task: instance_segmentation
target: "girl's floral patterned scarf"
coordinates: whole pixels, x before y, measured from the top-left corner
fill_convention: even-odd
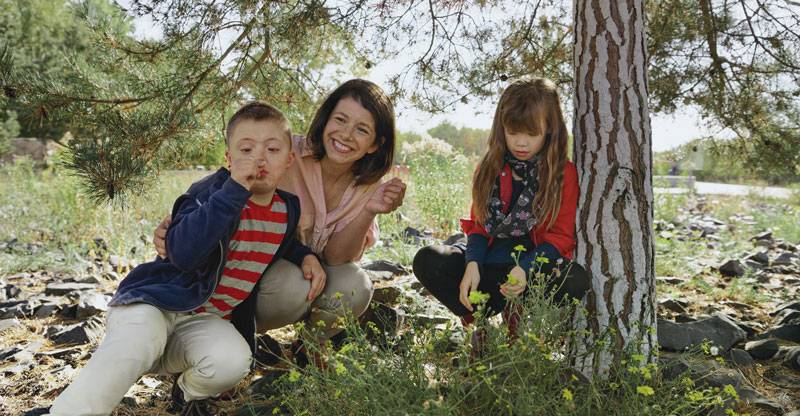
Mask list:
[[[532,202],[538,189],[538,166],[540,159],[540,154],[530,160],[522,161],[515,158],[507,153],[504,157],[504,164],[510,165],[511,169],[521,180],[523,189],[516,201],[511,201],[512,207],[507,214],[503,214],[503,204],[500,198],[500,176],[495,180],[489,202],[488,215],[484,227],[489,235],[496,238],[507,238],[524,236],[528,234],[538,222],[532,210]]]

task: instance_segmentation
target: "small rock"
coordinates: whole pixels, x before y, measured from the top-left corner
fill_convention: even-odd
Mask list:
[[[796,371],[800,371],[800,346],[794,346],[787,349],[783,363],[788,367]]]
[[[383,346],[388,345],[388,339],[396,336],[404,320],[404,315],[396,309],[389,306],[378,303],[374,303],[369,306],[365,312],[359,319],[362,327],[365,330],[367,339],[374,343]]]
[[[38,306],[38,302],[26,300],[5,308],[0,308],[0,319],[21,318],[29,317],[33,315],[33,312],[36,306]]]
[[[399,287],[393,286],[388,286],[386,287],[376,288],[373,293],[372,301],[390,305],[396,303],[399,297],[403,296],[403,291]]]
[[[766,360],[772,358],[779,351],[779,346],[775,340],[769,339],[765,339],[761,340],[751,341],[745,344],[745,350],[754,358],[762,360]]]
[[[14,356],[16,354],[21,351],[21,348],[15,347],[11,347],[3,350],[0,350],[0,362],[1,362],[9,358]]]
[[[119,269],[126,270],[131,268],[131,262],[127,259],[123,257],[116,255],[110,255],[108,261],[109,265],[110,265],[115,269]]]
[[[37,307],[33,315],[36,318],[46,318],[54,315],[61,309],[61,305],[54,303],[45,303]]]
[[[81,347],[77,346],[72,346],[74,347],[70,347],[52,350],[40,352],[37,352],[36,355],[45,356],[62,359],[67,356],[77,353],[81,352]]]
[[[765,333],[764,335],[767,336],[796,343],[800,343],[800,325],[788,324],[790,325],[779,325],[774,327]]]
[[[82,320],[89,317],[108,310],[108,304],[110,301],[110,297],[99,293],[92,293],[81,296],[76,311],[76,319]]]
[[[13,299],[18,297],[22,292],[22,291],[19,287],[10,284],[5,287],[5,295],[7,299]]]
[[[798,247],[792,244],[786,242],[782,242],[778,244],[777,245],[777,249],[778,248],[785,251],[794,252],[798,251]]]
[[[761,251],[746,257],[746,260],[754,261],[763,265],[769,265],[769,257],[766,251]]]
[[[772,266],[791,266],[795,264],[800,256],[793,253],[785,252],[782,253],[772,261]]]
[[[800,311],[800,301],[791,301],[778,305],[773,312],[770,312],[770,316],[775,316],[786,310]]]
[[[761,233],[760,233],[750,238],[750,241],[767,241],[772,242],[773,240],[773,235],[771,231],[766,231]]]
[[[800,324],[800,311],[790,310],[784,310],[776,317],[778,325],[796,324]]]
[[[75,280],[76,283],[89,284],[95,285],[100,283],[99,279],[93,275],[91,275]]]
[[[757,408],[765,411],[775,415],[782,415],[784,411],[783,407],[779,404],[775,402],[764,397],[760,397],[753,400],[746,401],[751,405]]]
[[[366,272],[372,282],[376,282],[389,281],[393,280],[394,276],[392,272],[386,271],[376,271],[366,270]]]
[[[688,323],[677,323],[661,319],[657,322],[657,337],[661,348],[671,351],[684,351],[690,348],[700,346],[704,341],[709,341],[715,346],[719,348],[719,353],[723,353],[739,342],[745,339],[747,333],[738,326],[734,320],[722,314],[717,314],[710,318]]]
[[[745,275],[745,269],[741,262],[737,260],[729,260],[718,267],[719,271],[723,276],[734,277],[739,277]]]
[[[55,283],[46,286],[45,291],[45,295],[57,296],[66,295],[77,291],[94,290],[97,288],[94,284],[80,283]]]
[[[47,336],[52,340],[55,345],[70,344],[84,344],[99,340],[102,336],[104,330],[100,319],[96,317],[92,317],[86,321],[65,327],[52,327],[48,329]]]
[[[734,348],[724,355],[725,360],[732,363],[738,367],[743,368],[751,367],[755,365],[755,362],[749,353],[744,350],[736,348]]]
[[[377,271],[383,271],[390,272],[394,275],[406,275],[410,273],[408,269],[402,265],[398,263],[385,260],[376,260],[362,265],[362,268],[366,270]]]
[[[689,305],[688,301],[681,299],[666,299],[658,302],[659,307],[673,312],[680,313],[685,313],[686,309]]]
[[[677,285],[682,284],[688,282],[689,279],[684,278],[680,277],[668,276],[658,276],[660,277],[656,277],[657,284],[658,283],[663,283],[671,285]]]
[[[442,244],[447,245],[453,245],[460,242],[466,244],[467,240],[467,239],[464,233],[460,232],[459,232],[447,238]]]

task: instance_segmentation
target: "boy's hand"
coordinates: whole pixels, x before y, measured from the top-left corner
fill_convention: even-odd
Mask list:
[[[405,193],[406,187],[405,183],[400,178],[392,178],[392,179],[380,185],[375,191],[371,197],[367,202],[365,209],[369,212],[375,214],[383,214],[391,212],[398,208],[402,204]]]
[[[500,286],[500,291],[506,298],[520,295],[525,289],[527,284],[526,274],[524,270],[519,266],[515,266],[510,272],[509,274],[514,277],[515,283],[513,284],[509,283],[505,283]]]
[[[310,302],[320,295],[325,286],[326,278],[326,274],[322,266],[316,256],[309,254],[304,257],[301,265],[301,269],[306,280],[311,280],[311,286],[307,298]]]
[[[154,233],[153,240],[152,241],[156,249],[158,256],[164,259],[168,256],[166,245],[166,236],[168,228],[171,223],[171,215],[167,215],[162,221],[155,230]]]
[[[257,161],[253,156],[245,156],[231,162],[231,178],[247,189],[249,191],[259,174],[259,169],[265,165],[265,161]]]
[[[477,291],[480,278],[480,274],[477,263],[471,260],[467,265],[459,287],[459,301],[471,312],[473,311],[473,307],[469,299],[469,293],[473,291]]]

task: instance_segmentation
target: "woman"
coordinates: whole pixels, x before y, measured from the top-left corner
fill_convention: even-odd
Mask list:
[[[323,342],[342,330],[336,324],[337,319],[348,311],[359,317],[366,309],[372,296],[372,285],[368,275],[354,263],[377,239],[376,215],[392,212],[403,203],[406,186],[398,177],[382,183],[381,178],[391,169],[395,143],[394,111],[389,97],[374,83],[358,78],[343,83],[327,97],[315,114],[305,138],[297,136],[293,140],[295,161],[279,187],[298,196],[301,204],[301,216],[297,231],[301,242],[310,247],[322,260],[326,276],[312,278],[311,273],[281,259],[261,279],[257,304],[257,326],[261,332],[305,320],[318,342]],[[156,230],[154,240],[159,255],[166,256],[164,240],[170,219],[165,219]]]

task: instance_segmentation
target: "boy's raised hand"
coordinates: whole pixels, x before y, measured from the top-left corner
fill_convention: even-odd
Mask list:
[[[469,293],[478,290],[478,285],[480,281],[480,274],[477,262],[471,261],[467,265],[459,287],[459,300],[464,307],[471,312],[473,311],[473,306],[469,299]]]
[[[500,291],[503,296],[507,297],[511,297],[520,295],[525,289],[527,285],[526,272],[519,266],[515,266],[509,273],[513,278],[513,284],[508,282],[505,283],[500,286]]]
[[[310,254],[304,257],[301,266],[303,277],[307,280],[311,280],[311,286],[307,298],[310,302],[320,295],[325,286],[326,278],[326,274],[317,257]]]
[[[249,191],[258,176],[259,170],[266,163],[263,161],[257,161],[253,156],[245,156],[231,161],[231,178],[244,187]]]
[[[152,241],[156,249],[158,255],[163,259],[167,258],[166,237],[167,231],[171,222],[171,215],[167,215],[157,227],[154,232],[153,240]]]

